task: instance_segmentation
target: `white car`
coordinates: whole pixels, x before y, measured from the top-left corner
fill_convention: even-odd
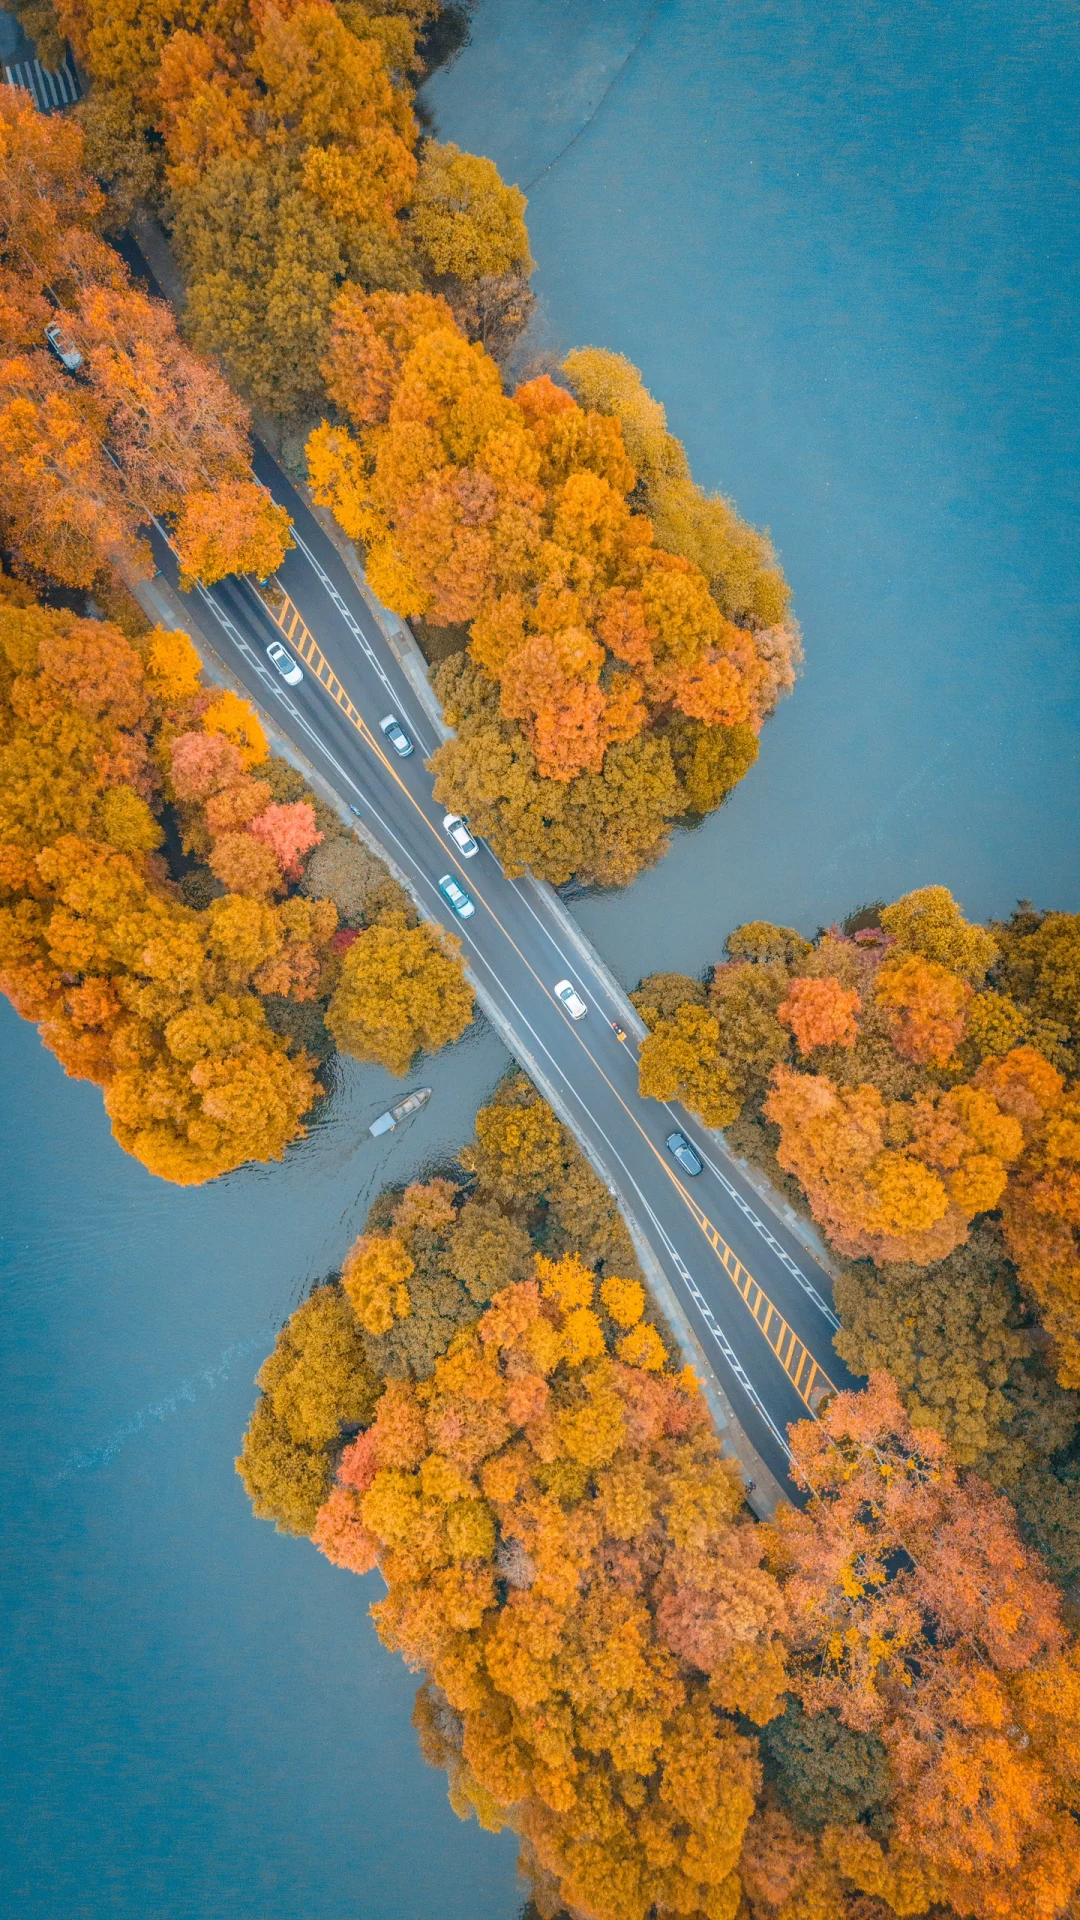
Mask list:
[[[462,816],[447,814],[443,820],[444,830],[464,858],[472,858],[478,851],[478,844],[468,830],[467,820]]]
[[[48,344],[67,371],[74,373],[83,365],[83,355],[64,332],[59,322],[53,322],[45,327],[45,337]]]
[[[555,995],[574,1021],[580,1020],[586,1016],[588,1010],[586,1004],[569,980],[565,979],[556,984],[553,990]]]
[[[301,668],[292,657],[282,642],[274,641],[266,649],[268,657],[285,682],[291,686],[300,684],[304,676]]]
[[[414,752],[413,744],[409,738],[395,715],[391,713],[379,721],[380,728],[400,757],[407,757]]]

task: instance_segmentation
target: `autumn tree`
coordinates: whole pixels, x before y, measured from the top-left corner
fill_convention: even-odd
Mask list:
[[[853,989],[847,989],[833,975],[822,978],[796,977],[777,1012],[778,1021],[792,1030],[801,1055],[805,1056],[817,1048],[837,1045],[849,1048],[854,1045],[857,1033],[857,1018],[861,1005],[859,994]]]
[[[1027,1037],[1065,1073],[1075,1072],[1080,1048],[1080,916],[1054,912],[1040,915],[1023,903],[1008,923],[993,929],[1002,956],[995,977],[1025,1016]]]
[[[473,995],[461,969],[459,943],[451,936],[424,925],[409,928],[403,915],[390,913],[377,925],[369,928],[347,949],[340,982],[327,1013],[327,1025],[341,1049],[361,1059],[375,1059],[395,1073],[405,1074],[419,1049],[433,1051],[460,1038],[473,1016]]]
[[[501,355],[526,322],[535,303],[527,285],[533,269],[525,220],[526,199],[517,187],[504,185],[491,160],[430,139],[424,145],[407,227],[437,285],[445,289],[459,324],[490,351]]]
[[[261,1391],[236,1464],[257,1517],[273,1520],[280,1531],[309,1534],[330,1491],[333,1471],[332,1451],[342,1428],[371,1420],[382,1386],[367,1364],[359,1329],[347,1300],[336,1286],[318,1288],[290,1319],[256,1378]]]
[[[493,163],[487,158],[462,152],[456,145],[429,140],[424,145],[417,182],[410,209],[410,230],[435,274],[468,282],[517,272],[527,274],[532,266],[524,217],[526,202],[518,188],[504,185]]]
[[[810,1499],[807,1509],[778,1512],[772,1563],[782,1578],[791,1626],[791,1688],[806,1714],[833,1714],[845,1728],[875,1737],[888,1757],[889,1821],[877,1829],[831,1823],[822,1832],[821,1853],[847,1882],[898,1913],[926,1912],[936,1901],[986,1920],[1025,1911],[1062,1912],[1080,1879],[1071,1819],[1080,1766],[1075,1740],[1076,1656],[1066,1645],[1058,1597],[1035,1558],[1021,1545],[1008,1504],[976,1480],[961,1481],[940,1437],[911,1427],[889,1376],[876,1373],[865,1395],[840,1394],[818,1421],[791,1428],[796,1472]]]
[[[864,1262],[846,1267],[834,1284],[834,1300],[843,1325],[836,1337],[837,1351],[856,1375],[887,1371],[895,1382],[914,1427],[932,1426],[943,1435],[960,1467],[976,1465],[985,1478],[1012,1483],[1034,1456],[1016,1429],[1021,1369],[1032,1360],[1036,1340],[1025,1323],[1020,1292],[997,1231],[987,1222],[978,1222],[968,1242],[929,1268],[908,1262],[875,1267]]]
[[[387,1389],[371,1427],[342,1457],[338,1484],[316,1524],[315,1536],[340,1564],[366,1565],[364,1540],[374,1548],[389,1591],[374,1610],[380,1636],[432,1676],[419,1710],[424,1751],[449,1770],[452,1803],[492,1827],[512,1821],[563,1900],[611,1920],[627,1920],[676,1890],[686,1910],[736,1911],[738,1854],[758,1778],[752,1749],[729,1718],[736,1709],[763,1720],[774,1710],[784,1671],[776,1648],[777,1597],[691,1382],[608,1358],[591,1273],[580,1261],[536,1259],[533,1277],[505,1286],[475,1326],[458,1333],[425,1386]],[[736,1605],[716,1611],[718,1568],[722,1585]]]
[[[663,850],[666,825],[681,812],[718,805],[755,758],[757,735],[777,696],[772,644],[722,613],[699,566],[657,545],[650,521],[630,504],[636,479],[617,418],[580,406],[545,375],[505,395],[494,360],[445,322],[431,300],[349,295],[340,299],[328,367],[333,389],[359,429],[357,438],[326,422],[309,441],[309,469],[315,494],[367,548],[367,574],[379,596],[402,616],[469,628],[469,655],[446,661],[438,687],[455,736],[436,754],[437,796],[475,819],[508,870],[622,883]]]
[[[943,1259],[966,1238],[972,1218],[997,1206],[1006,1187],[1008,1168],[1018,1160],[1024,1143],[1020,1125],[988,1092],[972,1087],[928,1091],[909,1103],[886,1103],[875,1086],[839,1087],[827,1076],[798,1073],[782,1065],[774,1069],[764,1114],[780,1129],[779,1164],[799,1178],[814,1213],[838,1248],[849,1255],[882,1261],[909,1260],[923,1265]]]
[[[624,356],[594,348],[573,351],[562,366],[581,405],[619,421],[625,445],[643,486],[647,511],[661,545],[700,566],[723,613],[736,620],[751,618],[757,628],[773,634],[771,664],[777,694],[790,691],[801,655],[797,631],[788,621],[789,593],[768,539],[740,520],[730,503],[718,495],[707,495],[693,483],[684,447],[668,430],[664,407],[645,390],[640,373]]]
[[[0,273],[10,290],[7,324],[0,318],[7,359],[0,371],[0,466],[6,543],[21,564],[75,587],[89,587],[109,568],[146,573],[149,559],[139,533],[152,516],[181,516],[182,564],[188,577],[211,579],[238,568],[267,571],[278,563],[287,543],[288,517],[249,479],[248,413],[213,367],[199,359],[181,342],[168,307],[134,287],[121,258],[90,231],[102,205],[96,188],[82,170],[82,140],[76,126],[35,114],[5,89],[0,104]],[[60,300],[62,329],[82,357],[77,383],[60,368],[41,337],[50,312]]]
[[[964,1033],[971,989],[964,980],[939,963],[911,953],[890,954],[878,973],[874,988],[877,1004],[885,1010],[894,1046],[899,1054],[922,1064],[945,1065],[955,1053]]]
[[[292,523],[286,509],[274,503],[265,489],[254,481],[238,480],[225,483],[219,488],[194,491],[187,496],[176,526],[175,543],[180,569],[180,584],[186,591],[197,582],[205,586],[233,573],[253,574],[262,580],[275,571],[293,544],[289,529]]]
[[[313,898],[332,901],[344,926],[357,929],[381,920],[385,914],[405,914],[406,918],[415,917],[408,895],[382,864],[356,838],[339,836],[317,845],[306,865],[300,883],[301,891]]]
[[[885,932],[896,940],[900,948],[960,976],[974,986],[982,984],[998,952],[994,938],[983,928],[965,920],[958,905],[946,887],[932,886],[909,893],[881,912],[881,925]]]
[[[703,1008],[688,1004],[681,1007],[671,1020],[658,1022],[640,1049],[639,1090],[644,1097],[682,1101],[710,1127],[723,1127],[736,1117],[740,1104],[733,1078],[719,1056],[720,1028],[714,1016]]]
[[[154,1174],[185,1184],[201,1183],[251,1159],[280,1158],[319,1092],[309,1056],[268,1023],[265,995],[303,1002],[316,996],[337,914],[329,903],[294,900],[271,908],[264,896],[285,890],[281,859],[318,836],[310,806],[274,803],[271,785],[244,772],[244,754],[229,733],[266,750],[255,716],[234,694],[209,702],[199,682],[197,657],[184,635],[155,631],[136,645],[110,623],[9,602],[0,613],[0,984],[21,1014],[39,1023],[42,1037],[69,1074],[101,1084],[116,1139]],[[239,842],[270,865],[263,884],[196,910],[182,902],[158,851],[165,837],[157,816],[167,770],[180,804],[222,830],[211,851]],[[262,825],[270,845],[250,830]],[[215,718],[224,732],[204,731]]]
[[[1080,1386],[1080,1092],[1066,1086],[1057,1070],[1036,1050],[1024,1046],[1001,1058],[986,1061],[976,1076],[976,1084],[995,1100],[1023,1131],[1027,1148],[1006,1192],[1001,1215],[1006,1237],[1024,1285],[1036,1298],[1044,1325],[1054,1342],[1058,1379],[1068,1387]]]

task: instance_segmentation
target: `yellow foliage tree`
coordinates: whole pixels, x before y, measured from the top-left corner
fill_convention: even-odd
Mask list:
[[[409,929],[403,914],[387,913],[380,925],[363,930],[345,955],[341,977],[327,1013],[327,1025],[340,1047],[359,1058],[377,1060],[399,1075],[405,1073],[420,1047],[432,1051],[460,1038],[473,1016],[473,995],[459,962],[460,945],[453,937],[424,925]]]

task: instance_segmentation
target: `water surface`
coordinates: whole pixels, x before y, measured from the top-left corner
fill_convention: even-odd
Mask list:
[[[483,0],[465,53],[426,90],[442,135],[487,152],[527,187],[541,306],[537,349],[591,342],[627,352],[665,403],[700,477],[773,529],[795,589],[810,658],[805,679],[767,734],[761,763],[728,806],[626,894],[581,902],[581,921],[628,980],[655,966],[703,966],[736,922],[761,915],[811,928],[857,901],[942,879],[979,915],[1006,911],[1017,894],[1075,908],[1076,437],[1077,17],[1061,5],[877,0],[821,8],[793,0]],[[5,1310],[0,1340],[6,1557],[0,1626],[7,1727],[0,1909],[43,1920],[510,1920],[520,1901],[512,1843],[457,1824],[408,1724],[414,1681],[376,1642],[365,1609],[378,1586],[332,1570],[312,1549],[253,1521],[232,1468],[262,1355],[310,1282],[338,1263],[377,1186],[431,1165],[461,1142],[506,1059],[494,1037],[478,1033],[422,1069],[437,1096],[408,1131],[379,1149],[362,1132],[393,1084],[373,1070],[348,1069],[316,1130],[284,1163],[185,1193],[154,1182],[112,1145],[96,1090],[66,1080],[28,1027],[0,1002]]]
[[[282,1322],[316,1279],[339,1264],[375,1190],[450,1157],[507,1061],[500,1042],[482,1029],[423,1068],[436,1097],[398,1137],[376,1144],[362,1130],[400,1086],[377,1069],[345,1068],[327,1114],[280,1166],[244,1170],[203,1189],[179,1190],[152,1179],[113,1145],[96,1089],[68,1081],[28,1027],[0,1000],[4,1312],[0,1345],[5,1558],[0,1597],[5,1762],[0,1797],[0,1912],[33,1920],[507,1920],[520,1903],[513,1842],[459,1823],[447,1804],[444,1777],[423,1765],[409,1720],[416,1681],[378,1642],[365,1610],[382,1585],[335,1570],[310,1546],[254,1520],[232,1465],[254,1397],[253,1376]]]
[[[765,734],[761,761],[730,803],[624,895],[582,902],[581,922],[627,980],[654,966],[699,967],[716,958],[730,926],[760,916],[812,929],[860,902],[943,881],[976,917],[1007,913],[1020,894],[1069,909],[1079,906],[1076,634],[1080,589],[1076,316],[1080,154],[1076,101],[1080,19],[1057,1],[873,0],[824,7],[800,0],[481,0],[467,50],[427,85],[425,101],[439,135],[488,152],[527,192],[540,312],[530,338],[538,351],[591,343],[626,352],[662,401],[702,483],[731,494],[748,518],[771,527],[793,587],[809,655],[804,681]]]

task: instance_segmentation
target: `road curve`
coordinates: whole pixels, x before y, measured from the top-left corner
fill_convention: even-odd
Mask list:
[[[753,1447],[788,1491],[787,1424],[814,1412],[829,1391],[858,1385],[834,1352],[831,1282],[695,1119],[678,1106],[642,1099],[637,1090],[636,1046],[612,1031],[621,1009],[596,972],[583,968],[557,913],[528,883],[509,880],[486,844],[473,859],[463,860],[445,835],[425,761],[437,746],[434,726],[334,545],[276,464],[260,448],[255,471],[293,518],[296,543],[276,576],[287,597],[275,616],[249,581],[233,577],[189,596],[193,619],[253,698],[357,815],[407,879],[425,914],[457,935],[475,985],[525,1066],[538,1065],[559,1112],[615,1188],[659,1261]],[[267,660],[266,646],[284,635],[305,668],[301,685],[289,688]],[[705,1164],[698,1178],[685,1177],[663,1145],[674,1125],[686,1132]],[[467,888],[478,911],[460,922],[437,888],[438,877],[450,873]],[[408,760],[395,757],[378,725],[390,711],[399,717],[419,750]],[[554,983],[569,976],[588,1006],[588,1017],[574,1023],[553,996]],[[156,563],[177,592],[176,562],[160,527],[151,531]]]

